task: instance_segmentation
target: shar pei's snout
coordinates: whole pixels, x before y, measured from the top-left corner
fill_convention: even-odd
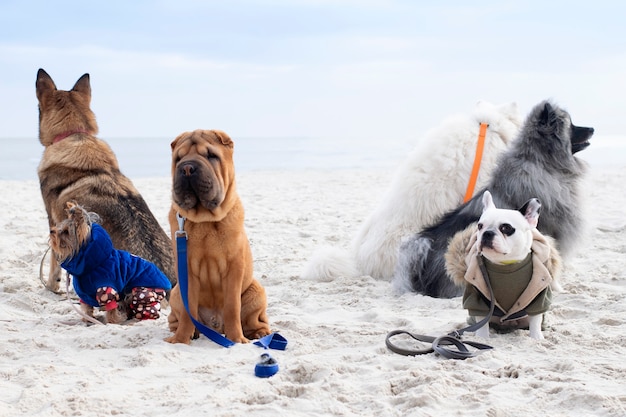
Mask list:
[[[206,164],[200,159],[194,159],[186,158],[176,164],[173,175],[173,198],[174,202],[184,209],[191,209],[195,207],[199,204],[203,207],[209,210],[214,210],[223,202],[225,194],[223,181],[219,181],[219,175],[212,168],[211,164]]]

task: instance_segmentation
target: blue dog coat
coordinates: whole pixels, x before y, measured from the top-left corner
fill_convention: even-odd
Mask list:
[[[121,295],[136,287],[158,288],[166,290],[171,289],[171,284],[168,279],[155,265],[148,261],[122,250],[115,249],[107,232],[101,225],[93,223],[90,240],[80,248],[79,252],[71,258],[61,263],[63,268],[73,275],[73,285],[76,293],[84,303],[98,308],[99,304],[95,297],[97,290],[102,287],[111,287]]]

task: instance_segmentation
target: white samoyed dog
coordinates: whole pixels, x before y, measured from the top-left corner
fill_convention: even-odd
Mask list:
[[[523,121],[516,103],[496,105],[481,100],[476,105],[472,113],[453,116],[443,121],[440,125],[426,133],[396,172],[390,186],[373,212],[361,225],[352,242],[350,250],[324,247],[315,252],[305,267],[301,278],[328,281],[340,276],[358,276],[367,275],[379,279],[391,280],[396,266],[399,248],[403,238],[413,235],[445,213],[459,206],[463,201],[473,169],[481,123],[488,123],[480,167],[474,190],[479,192],[488,182],[498,156],[516,136]]]

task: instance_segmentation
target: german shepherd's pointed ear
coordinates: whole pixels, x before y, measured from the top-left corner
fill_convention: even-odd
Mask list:
[[[88,73],[83,74],[77,81],[73,87],[71,91],[77,92],[85,96],[90,100],[91,96],[90,77]]]
[[[48,95],[52,92],[57,90],[55,83],[45,70],[39,69],[37,74],[36,85],[36,95],[39,101],[41,102],[44,96]]]

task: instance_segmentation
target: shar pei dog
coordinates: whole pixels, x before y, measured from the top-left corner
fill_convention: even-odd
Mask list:
[[[251,339],[260,338],[271,333],[268,323],[266,294],[264,288],[253,276],[253,260],[249,243],[244,227],[244,208],[236,190],[233,157],[234,143],[225,132],[214,130],[197,130],[180,134],[172,143],[172,204],[169,217],[175,253],[176,232],[180,229],[177,214],[184,219],[184,230],[187,235],[188,299],[189,314],[185,309],[179,284],[173,288],[170,299],[171,311],[168,318],[170,330],[175,333],[165,340],[171,343],[189,343],[198,333],[189,315],[237,343],[246,343]]]

